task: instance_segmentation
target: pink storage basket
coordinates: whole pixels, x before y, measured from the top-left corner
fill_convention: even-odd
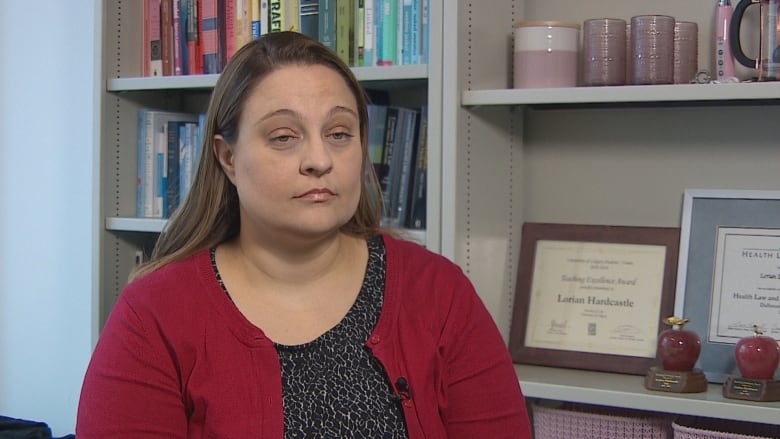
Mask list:
[[[776,425],[760,424],[737,421],[708,418],[692,417],[682,417],[675,420],[672,425],[674,435],[673,439],[775,439],[780,438],[780,426]]]
[[[553,406],[537,403],[532,406],[532,413],[535,439],[672,439],[671,425],[672,419],[670,415],[616,408],[567,403],[562,405]]]

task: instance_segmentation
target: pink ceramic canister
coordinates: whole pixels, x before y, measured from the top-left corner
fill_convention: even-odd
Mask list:
[[[579,47],[579,37],[580,25],[576,23],[560,21],[522,21],[515,24],[514,35],[514,88],[525,88],[572,87],[577,86]]]

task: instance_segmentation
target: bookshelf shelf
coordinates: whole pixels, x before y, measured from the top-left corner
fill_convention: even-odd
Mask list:
[[[208,90],[214,87],[219,75],[187,75],[185,76],[134,77],[110,78],[106,81],[107,92],[169,91],[184,90]],[[377,67],[354,67],[353,71],[360,82],[401,82],[403,86],[406,81],[417,80],[426,80],[428,76],[428,65],[423,64],[419,65],[408,65]]]
[[[722,386],[717,384],[709,384],[706,392],[698,393],[679,394],[646,390],[643,384],[644,376],[639,376],[516,364],[515,369],[526,397],[570,402],[594,404],[684,415],[699,416],[773,424],[777,424],[780,411],[780,402],[756,402],[728,399],[722,396]]]
[[[105,220],[105,229],[109,231],[120,232],[161,233],[167,223],[167,219],[149,218],[123,217],[107,217]],[[419,243],[425,245],[426,241],[426,230],[405,229],[401,232],[410,239]]]
[[[581,104],[662,104],[677,103],[689,106],[707,104],[717,104],[743,102],[755,104],[771,100],[780,100],[780,83],[759,83],[691,84],[594,87],[581,87],[538,89],[492,89],[464,91],[462,95],[462,106],[514,105],[554,105],[571,106]]]

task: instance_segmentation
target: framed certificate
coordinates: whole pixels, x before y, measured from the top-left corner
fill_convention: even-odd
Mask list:
[[[519,363],[595,370],[642,375],[656,362],[657,336],[661,329],[662,319],[671,315],[674,308],[674,296],[680,229],[676,228],[525,223],[522,230],[520,262],[517,273],[516,290],[509,347],[514,362]]]
[[[691,319],[685,328],[696,332],[702,338],[702,349],[696,367],[702,369],[709,382],[722,383],[731,373],[738,373],[734,356],[735,343],[741,338],[753,334],[753,324],[758,325],[765,334],[780,339],[780,191],[736,190],[701,190],[689,189],[684,195],[675,315]]]

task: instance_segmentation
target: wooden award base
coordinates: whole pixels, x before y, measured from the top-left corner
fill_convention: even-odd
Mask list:
[[[776,380],[755,379],[751,379],[734,376],[729,376],[723,386],[723,396],[727,398],[764,402],[769,401],[780,401],[780,381]]]
[[[651,367],[648,371],[645,377],[645,387],[649,390],[662,391],[680,393],[695,393],[707,391],[707,381],[703,372],[697,368],[690,371],[671,371],[665,370],[659,367]]]

